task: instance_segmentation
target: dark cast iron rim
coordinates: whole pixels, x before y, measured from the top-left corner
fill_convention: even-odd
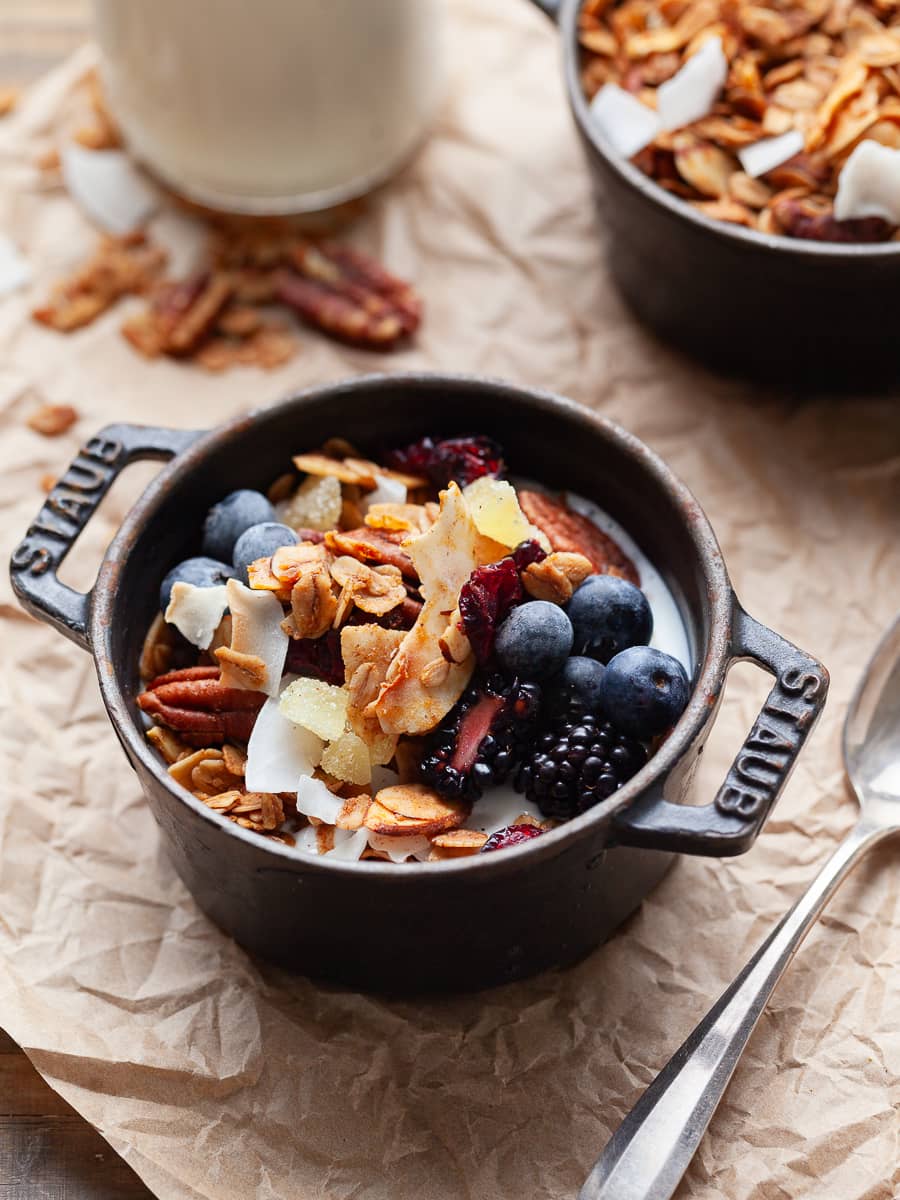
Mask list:
[[[93,589],[89,621],[90,645],[96,661],[101,693],[125,749],[158,783],[215,828],[270,854],[273,859],[306,871],[349,874],[394,881],[421,880],[439,873],[462,874],[514,868],[519,856],[552,857],[630,804],[648,785],[671,770],[701,732],[710,717],[729,664],[735,598],[715,534],[697,500],[656,453],[616,423],[552,392],[509,384],[495,378],[434,372],[417,372],[392,375],[372,374],[337,383],[303,389],[272,406],[260,407],[208,431],[200,431],[196,441],[165,465],[126,515],[103,560]],[[536,839],[498,853],[428,863],[400,864],[318,860],[312,856],[299,858],[291,849],[259,836],[218,815],[173,782],[160,758],[138,732],[112,661],[109,642],[115,614],[119,565],[132,551],[146,521],[172,489],[188,476],[201,459],[245,432],[258,419],[303,406],[306,401],[333,397],[336,406],[346,394],[384,389],[412,388],[436,383],[452,391],[504,394],[546,412],[560,414],[617,444],[665,489],[682,515],[701,566],[711,612],[708,646],[686,710],[665,742],[636,776],[607,800]]]
[[[577,20],[583,0],[562,0],[557,17],[563,44],[564,72],[569,102],[581,132],[597,154],[624,183],[678,219],[696,226],[712,237],[781,256],[793,255],[800,259],[845,260],[892,258],[900,254],[900,242],[853,244],[797,239],[751,230],[707,216],[667,192],[616,151],[602,136],[590,116],[589,106],[581,85],[578,67],[580,52],[577,37]],[[539,4],[552,15],[556,7],[552,4]]]

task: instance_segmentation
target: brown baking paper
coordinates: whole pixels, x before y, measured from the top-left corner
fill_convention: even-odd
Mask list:
[[[834,676],[827,712],[758,845],[735,861],[684,859],[612,940],[577,968],[471,997],[401,1003],[311,983],[252,960],[201,915],[161,851],[153,819],[102,710],[89,656],[21,613],[3,580],[0,691],[0,1020],[52,1086],[93,1123],[161,1198],[417,1200],[571,1198],[616,1124],[805,884],[854,818],[838,755],[841,718],[860,669],[898,600],[900,410],[893,401],[784,400],[704,374],[642,333],[617,298],[603,263],[589,186],[564,99],[555,31],[523,0],[454,0],[451,92],[434,134],[414,164],[372,206],[352,236],[421,288],[428,312],[415,348],[388,358],[343,349],[308,331],[297,359],[271,375],[245,367],[217,377],[185,364],[142,361],[117,334],[125,306],[75,336],[61,336],[31,323],[28,309],[92,246],[95,234],[60,187],[43,183],[30,162],[93,54],[89,50],[37,86],[0,132],[0,229],[14,236],[36,271],[31,289],[0,301],[0,549],[6,558],[41,504],[41,476],[60,473],[84,438],[112,419],[204,426],[299,387],[366,370],[420,367],[486,372],[558,391],[623,422],[669,460],[713,519],[741,599],[752,613],[825,660]],[[693,1200],[887,1200],[900,1194],[900,864],[891,848],[875,854],[843,888],[776,992],[678,1195]],[[700,798],[710,798],[767,690],[760,671],[737,668],[698,782]],[[67,581],[88,587],[101,552],[153,466],[140,466],[119,483],[62,572]],[[24,424],[41,402],[74,404],[81,419],[63,438],[43,439]],[[202,230],[167,209],[152,228],[184,260],[200,245]]]

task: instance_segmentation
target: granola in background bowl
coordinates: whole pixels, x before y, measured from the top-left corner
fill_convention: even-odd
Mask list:
[[[716,0],[585,0],[579,19],[582,84],[595,122],[614,147],[663,188],[710,217],[764,233],[803,239],[846,243],[885,242],[896,238],[900,217],[900,22],[895,5],[864,0],[812,0],[782,5]]]

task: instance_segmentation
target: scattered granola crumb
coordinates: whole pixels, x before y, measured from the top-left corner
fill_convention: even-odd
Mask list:
[[[45,473],[40,480],[40,487],[43,492],[48,493],[53,489],[57,481],[57,477],[51,473]]]
[[[45,404],[34,411],[27,419],[27,425],[36,432],[47,437],[59,436],[68,430],[78,419],[78,413],[74,408],[68,405],[59,405]]]

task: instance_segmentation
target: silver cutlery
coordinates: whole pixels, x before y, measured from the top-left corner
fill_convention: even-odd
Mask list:
[[[900,831],[900,616],[876,647],[850,705],[844,726],[843,749],[846,773],[860,806],[859,818],[802,896],[781,921],[640,1098],[609,1141],[579,1193],[579,1200],[668,1200],[678,1186],[723,1095],[739,1059],[777,983],[815,921],[847,875],[871,848]]]

